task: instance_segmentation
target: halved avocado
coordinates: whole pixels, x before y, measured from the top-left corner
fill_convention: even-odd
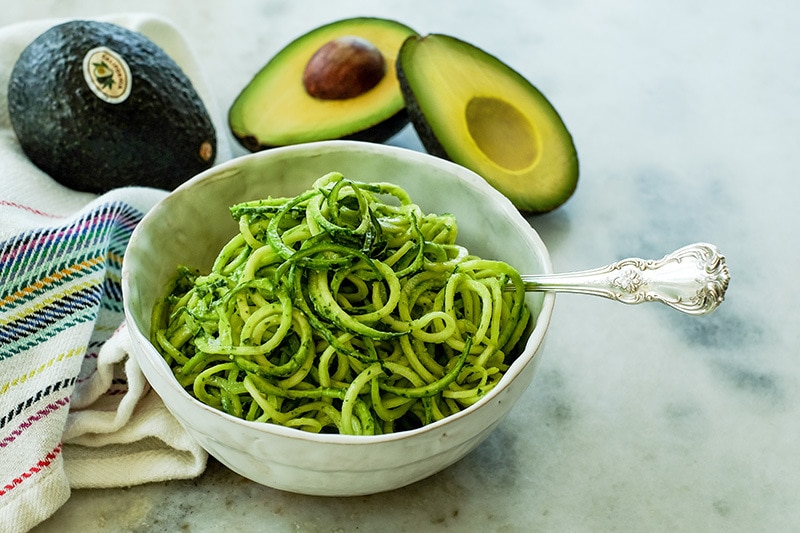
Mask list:
[[[232,133],[242,145],[250,151],[320,140],[349,139],[384,142],[408,124],[408,117],[394,67],[398,52],[405,39],[417,32],[400,22],[378,18],[360,17],[341,20],[319,27],[293,41],[275,55],[253,78],[234,101],[229,111],[229,123]],[[323,77],[321,86],[340,87],[341,91],[314,90],[314,85],[307,83],[309,63],[316,54],[315,62],[310,67],[316,69],[317,78]],[[375,52],[383,70],[382,75],[375,76]],[[326,70],[324,62],[339,60]]]
[[[563,204],[576,190],[579,171],[578,159],[572,137],[557,111],[539,90],[521,75],[495,57],[468,43],[447,35],[431,34],[426,36],[411,36],[402,45],[396,64],[400,84],[411,120],[426,150],[431,154],[451,160],[476,172],[512,201],[522,213],[531,214],[547,212]]]

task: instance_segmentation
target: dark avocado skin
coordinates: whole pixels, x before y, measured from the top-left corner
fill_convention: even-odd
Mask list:
[[[387,141],[402,130],[409,122],[409,116],[407,111],[404,107],[402,110],[382,122],[358,132],[341,137],[345,140],[354,140],[378,143],[383,143]]]
[[[350,140],[377,143],[384,143],[400,132],[405,126],[409,124],[410,119],[407,111],[404,107],[399,112],[385,120],[374,125],[351,134],[344,135],[332,140]],[[253,136],[242,135],[232,130],[231,131],[234,137],[244,148],[251,152],[257,152],[279,147],[268,144],[261,143],[258,139]]]
[[[443,159],[450,160],[449,156],[439,141],[432,127],[425,118],[419,107],[415,98],[405,98],[405,104],[409,119],[421,142],[427,153]],[[404,95],[414,94],[409,83],[401,61],[401,57],[399,55],[395,66],[399,84]]]
[[[38,37],[22,52],[11,73],[8,90],[8,105],[11,122],[25,154],[39,167],[60,183],[75,190],[98,193],[125,186],[145,186],[171,190],[192,176],[210,167],[215,159],[217,141],[214,126],[202,101],[184,72],[163,50],[141,34],[113,24],[94,21],[71,21],[53,27]],[[89,49],[105,45],[124,58],[131,70],[132,86],[130,96],[120,104],[107,103],[94,94],[83,78],[82,60]],[[205,142],[206,150],[201,157],[201,147]]]

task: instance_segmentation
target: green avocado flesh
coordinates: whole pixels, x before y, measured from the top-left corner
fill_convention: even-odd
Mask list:
[[[31,161],[63,185],[79,191],[101,193],[117,187],[137,185],[171,190],[192,176],[212,166],[216,155],[217,141],[214,126],[200,97],[183,71],[163,50],[143,35],[113,24],[94,21],[71,21],[54,26],[39,36],[25,48],[13,67],[8,86],[9,117],[22,149]]]
[[[557,112],[543,94],[521,75],[496,58],[472,45],[450,36],[433,34],[411,37],[403,43],[397,61],[398,78],[411,120],[426,150],[430,153],[450,160],[476,172],[512,201],[521,212],[531,214],[548,212],[563,204],[576,190],[579,171],[577,154],[571,135]]]
[[[341,20],[317,28],[293,41],[280,51],[261,69],[236,98],[229,111],[228,119],[232,134],[246,149],[253,151],[280,146],[332,139],[352,139],[383,143],[409,123],[394,66],[397,54],[404,40],[417,32],[402,24],[387,19],[359,17]],[[317,51],[331,41],[352,37],[365,40],[380,51],[384,58],[386,67],[384,75],[372,88],[353,97],[333,99],[310,96],[303,83],[306,66]]]

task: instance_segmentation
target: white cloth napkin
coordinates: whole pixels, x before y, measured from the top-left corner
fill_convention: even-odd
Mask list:
[[[205,470],[207,455],[177,423],[147,383],[140,369],[128,354],[129,337],[125,328],[121,302],[120,275],[122,257],[133,227],[166,192],[147,188],[118,188],[100,196],[72,191],[55,182],[31,163],[22,152],[9,121],[6,99],[7,82],[17,56],[34,38],[61,20],[42,20],[0,28],[0,531],[26,531],[50,516],[69,499],[71,488],[116,487],[197,476]],[[101,19],[141,32],[160,46],[183,68],[206,103],[219,132],[223,131],[206,83],[185,39],[171,22],[146,14],[122,14]],[[218,161],[231,157],[223,136],[219,134]]]

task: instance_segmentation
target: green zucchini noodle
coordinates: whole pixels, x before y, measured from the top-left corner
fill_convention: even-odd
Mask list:
[[[269,198],[237,204],[229,208],[240,230],[220,251],[209,273],[202,274],[181,265],[166,297],[157,302],[153,314],[153,340],[183,388],[203,403],[245,420],[273,423],[313,432],[370,435],[413,429],[440,420],[473,404],[496,386],[517,353],[532,320],[519,272],[505,262],[478,258],[456,243],[457,223],[451,214],[425,214],[400,187],[392,184],[355,182],[334,171],[317,179],[312,188],[293,198]]]

